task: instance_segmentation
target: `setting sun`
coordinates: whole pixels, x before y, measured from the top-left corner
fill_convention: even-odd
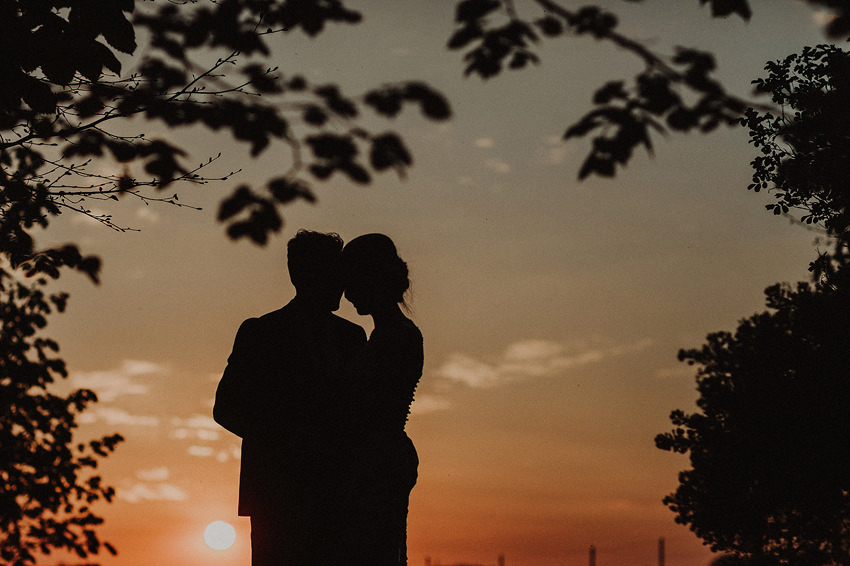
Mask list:
[[[215,550],[226,550],[232,546],[236,539],[236,531],[232,525],[224,521],[214,521],[207,526],[204,532],[204,541],[209,547]]]

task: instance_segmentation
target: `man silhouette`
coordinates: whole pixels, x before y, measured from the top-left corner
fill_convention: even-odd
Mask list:
[[[367,340],[362,328],[333,314],[338,307],[342,293],[341,262],[342,240],[336,235],[301,230],[288,244],[287,261],[296,296],[281,309],[241,323],[222,378],[217,388],[213,417],[221,426],[243,438],[238,513],[251,516],[252,566],[308,566],[344,564],[346,479],[344,465],[347,402],[344,369]]]

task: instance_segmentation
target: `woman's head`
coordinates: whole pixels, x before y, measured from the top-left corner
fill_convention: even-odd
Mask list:
[[[344,246],[343,256],[345,287],[345,296],[355,307],[359,314],[372,314],[375,310],[398,304],[405,304],[404,296],[410,286],[407,265],[398,255],[395,245],[387,235],[374,233],[357,237]]]

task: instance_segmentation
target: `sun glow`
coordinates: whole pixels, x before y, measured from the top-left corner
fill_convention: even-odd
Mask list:
[[[204,541],[209,547],[215,550],[225,550],[229,548],[234,544],[236,537],[236,531],[232,525],[224,521],[219,520],[211,523],[207,526],[204,532]]]

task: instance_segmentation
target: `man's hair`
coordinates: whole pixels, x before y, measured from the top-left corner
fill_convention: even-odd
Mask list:
[[[323,233],[301,229],[287,244],[287,262],[291,280],[296,289],[303,283],[310,285],[317,283],[319,278],[327,277],[329,273],[338,267],[343,246],[343,239],[337,233]]]

